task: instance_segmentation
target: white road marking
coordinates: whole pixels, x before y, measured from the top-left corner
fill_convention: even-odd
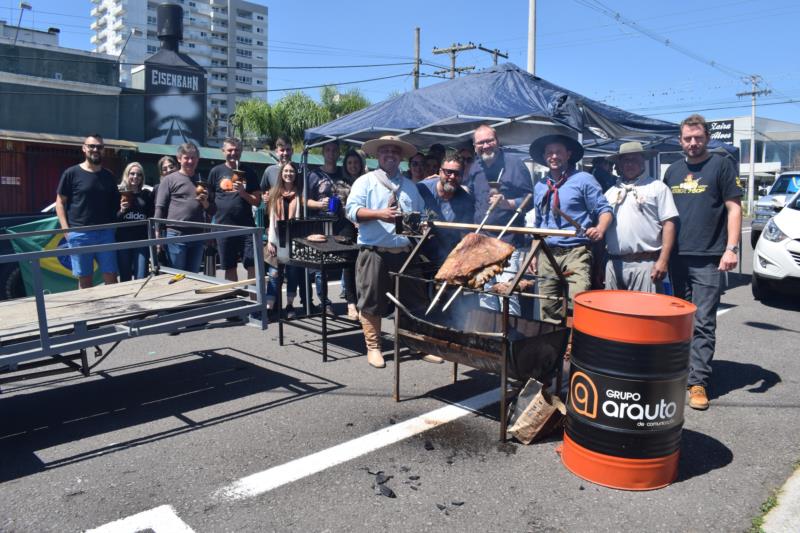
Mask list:
[[[499,389],[495,389],[470,398],[458,404],[449,405],[419,416],[315,453],[243,478],[215,493],[216,498],[230,501],[253,497],[366,454],[452,421],[499,400]]]
[[[178,517],[173,507],[168,505],[164,505],[118,520],[111,522],[94,529],[89,530],[85,533],[134,533],[146,530],[151,530],[157,533],[195,533],[192,529]]]

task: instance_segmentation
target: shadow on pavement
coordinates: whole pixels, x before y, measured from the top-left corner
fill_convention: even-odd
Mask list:
[[[782,381],[780,375],[753,363],[742,363],[724,360],[713,360],[711,364],[712,368],[711,385],[709,389],[709,399],[715,399],[721,397],[734,390],[743,389],[751,393],[763,393]]]
[[[722,468],[733,461],[733,452],[721,442],[707,435],[695,431],[684,429],[682,435],[678,477],[676,483],[686,481],[694,477],[706,474],[714,470]]]
[[[741,274],[734,272],[728,272],[727,276],[723,275],[723,292],[732,289],[743,286],[749,285],[751,282],[751,274]]]
[[[269,369],[247,361],[248,354],[224,347],[141,363],[104,369],[92,379],[65,378],[37,386],[24,385],[7,391],[11,394],[0,402],[0,482],[180,435],[261,412],[316,395],[340,389],[345,386],[320,376],[268,361]],[[145,424],[162,419],[171,421],[169,429],[155,430],[147,434],[136,431],[136,437],[49,461],[38,458],[37,451]],[[277,398],[238,410],[227,410],[219,416],[198,414],[197,410],[269,391],[280,393]],[[240,353],[244,358],[233,357],[222,352]],[[281,366],[289,373],[279,372]]]
[[[751,327],[768,331],[784,331],[789,332],[800,333],[800,330],[788,328],[781,326],[769,323],[753,321],[746,321],[744,324]]]

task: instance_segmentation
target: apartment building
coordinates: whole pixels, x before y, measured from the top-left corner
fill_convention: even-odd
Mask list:
[[[208,144],[218,144],[229,132],[228,117],[234,112],[237,101],[254,97],[266,99],[267,79],[267,7],[242,0],[171,0],[183,8],[183,40],[180,50],[208,70],[207,91],[207,112],[210,129],[208,137]],[[90,28],[96,32],[91,40],[97,52],[121,57],[120,81],[123,86],[131,86],[131,70],[142,64],[146,58],[158,51],[156,10],[160,2],[151,0],[91,0],[94,5],[90,15],[95,18]]]

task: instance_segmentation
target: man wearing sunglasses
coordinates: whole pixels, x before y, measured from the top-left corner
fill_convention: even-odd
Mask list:
[[[471,223],[474,217],[474,198],[461,187],[464,165],[461,156],[455,152],[449,152],[445,155],[437,176],[429,177],[416,185],[424,201],[426,210],[434,213],[439,221]],[[437,231],[435,239],[429,241],[430,245],[425,249],[425,255],[434,262],[443,261],[449,253],[461,239],[461,233],[456,231]]]
[[[69,231],[64,233],[69,248],[113,243],[115,232],[113,228],[81,232],[80,227],[113,223],[117,221],[116,215],[120,204],[120,196],[115,178],[110,171],[102,167],[102,159],[104,147],[102,136],[96,134],[87,136],[82,146],[84,161],[65,170],[61,177],[57,188],[56,211],[61,228]],[[78,280],[80,290],[93,286],[93,264],[96,259],[101,271],[105,284],[117,283],[117,268],[116,251],[108,251],[70,256],[72,273]]]

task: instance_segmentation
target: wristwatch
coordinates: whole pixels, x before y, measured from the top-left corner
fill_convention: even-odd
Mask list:
[[[730,246],[726,246],[726,250],[733,252],[734,254],[738,254],[739,250],[739,246],[737,245],[732,245]]]

